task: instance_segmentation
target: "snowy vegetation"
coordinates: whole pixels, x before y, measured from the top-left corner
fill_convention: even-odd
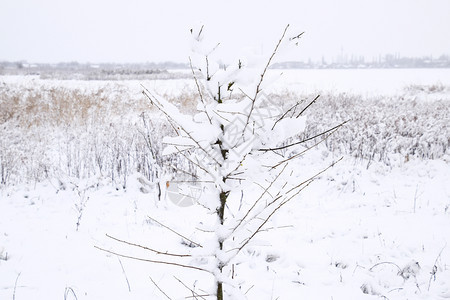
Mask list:
[[[153,167],[150,162],[148,145],[142,134],[151,136],[155,151],[162,151],[160,137],[174,134],[173,130],[166,120],[155,114],[155,109],[141,93],[139,82],[101,82],[28,80],[22,81],[22,77],[4,77],[0,92],[1,106],[0,116],[2,131],[0,150],[1,182],[3,186],[40,182],[48,178],[58,177],[62,174],[80,179],[98,175],[111,180],[114,184],[124,187],[127,175],[139,172],[153,182]],[[389,166],[411,158],[430,159],[442,159],[449,156],[450,141],[448,133],[449,99],[449,88],[442,87],[437,96],[432,87],[424,86],[407,87],[403,94],[397,95],[367,97],[362,95],[324,91],[319,99],[304,114],[308,116],[306,133],[313,135],[326,129],[329,124],[337,124],[346,120],[351,120],[349,124],[328,138],[325,142],[327,149],[336,155],[347,154],[361,161],[380,161]],[[195,109],[196,90],[191,81],[174,81],[174,90],[160,89],[161,94],[170,100],[183,111],[191,112]],[[300,100],[303,107],[318,94],[300,94],[287,90],[281,92],[268,94],[267,97],[280,104],[282,110],[286,110]],[[142,120],[147,118],[147,126]]]

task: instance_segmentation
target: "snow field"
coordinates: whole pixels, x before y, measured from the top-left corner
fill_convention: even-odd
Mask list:
[[[2,177],[0,204],[0,299],[166,299],[151,279],[174,300],[194,295],[177,278],[200,295],[213,294],[213,277],[206,272],[134,260],[103,251],[95,247],[121,254],[153,260],[163,260],[165,256],[108,238],[105,234],[155,249],[180,253],[192,251],[180,237],[153,221],[149,217],[169,225],[180,233],[191,234],[198,225],[199,207],[176,207],[166,196],[158,202],[154,182],[157,172],[142,133],[150,133],[155,151],[161,148],[160,137],[171,134],[171,130],[140,95],[138,82],[43,81],[38,79],[2,77],[1,100],[2,131],[0,142]],[[318,178],[293,201],[283,208],[257,237],[240,262],[227,271],[241,281],[240,290],[250,299],[439,299],[450,298],[450,249],[447,245],[450,229],[449,121],[449,89],[413,86],[399,94],[367,97],[351,93],[324,92],[309,113],[308,130],[314,132],[348,119],[353,121],[298,161],[296,177],[299,182],[343,155],[343,160]],[[169,97],[177,105],[186,110],[193,109],[190,105],[192,82],[177,80],[143,83]],[[285,109],[299,99],[310,100],[312,94],[299,94],[285,85],[282,92],[274,90],[269,95],[280,98]],[[161,163],[166,169],[187,163],[169,159]],[[53,105],[65,99],[67,109],[52,109]],[[196,231],[187,238],[194,240],[208,234]],[[149,126],[143,125],[140,114],[144,111]],[[189,259],[179,258],[180,262],[193,263]],[[238,299],[239,295],[234,293],[229,299]]]
[[[267,227],[276,227],[261,234],[245,254],[246,260],[235,266],[235,276],[247,280],[243,285],[249,299],[279,297],[286,299],[304,298],[325,299],[371,299],[371,295],[381,295],[391,299],[438,299],[448,297],[450,291],[449,278],[450,249],[446,247],[449,234],[450,190],[446,184],[449,180],[448,164],[442,161],[411,161],[407,165],[389,170],[379,162],[374,164],[375,173],[361,165],[353,166],[350,157],[324,175],[303,192],[297,200],[289,204]],[[165,250],[167,245],[172,245],[169,251],[182,253],[186,251],[181,238],[149,220],[148,216],[172,225],[177,231],[189,233],[198,222],[194,208],[177,208],[168,199],[156,202],[155,195],[138,192],[144,180],[138,180],[140,175],[130,176],[128,189],[116,191],[107,181],[84,192],[85,205],[79,220],[82,199],[74,185],[68,184],[65,190],[58,190],[49,182],[42,182],[27,190],[22,187],[3,189],[0,211],[1,245],[7,259],[0,261],[1,298],[11,298],[17,278],[16,298],[62,298],[67,288],[71,288],[79,299],[138,299],[144,297],[159,299],[165,298],[150,281],[149,276],[172,298],[180,299],[191,293],[175,280],[174,275],[199,293],[203,290],[210,292],[211,276],[202,272],[131,260],[98,250],[94,246],[126,255],[158,260],[162,256],[106,238],[105,234],[156,249]],[[315,160],[323,154],[318,152],[312,160],[302,162],[302,167],[317,168]],[[173,250],[173,241],[180,246]]]

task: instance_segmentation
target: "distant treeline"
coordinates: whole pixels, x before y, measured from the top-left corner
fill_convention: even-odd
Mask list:
[[[51,63],[29,63],[25,61],[17,62],[0,62],[0,75],[36,75],[43,79],[60,79],[97,80],[120,80],[137,79],[141,80],[146,79],[169,79],[187,77],[183,73],[169,72],[166,70],[185,69],[187,65],[172,62],[156,63],[129,63],[125,64],[115,63],[103,63],[99,64],[71,62],[50,64]]]
[[[389,55],[379,56],[374,58],[370,61],[366,61],[365,57],[359,56],[360,57],[355,56],[341,55],[334,60],[330,62],[324,58],[320,61],[314,62],[310,60],[306,62],[295,61],[278,63],[273,66],[273,68],[288,69],[339,69],[362,68],[360,69],[369,68],[450,68],[450,56],[446,55],[443,55],[437,58],[433,58],[432,56],[418,57],[402,57],[397,54],[396,55],[388,54]]]
[[[189,75],[186,73],[179,73],[169,72],[166,70],[188,69],[189,65],[185,63],[168,62],[156,63],[100,63],[102,64],[70,62],[50,64],[51,63],[29,63],[25,61],[18,61],[16,62],[0,62],[0,75],[38,75],[44,79],[48,78],[67,79],[94,80],[113,80],[136,79],[162,79],[181,78]],[[340,69],[363,68],[450,68],[450,56],[445,55],[435,58],[430,56],[422,57],[404,57],[388,54],[374,58],[370,61],[366,61],[364,57],[360,56],[355,56],[341,55],[329,63],[324,57],[321,61],[291,61],[274,64],[271,68],[284,69]]]

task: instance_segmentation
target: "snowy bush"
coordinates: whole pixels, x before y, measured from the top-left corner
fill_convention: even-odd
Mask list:
[[[343,94],[336,95],[326,94],[318,100],[322,105],[313,106],[306,112],[310,120],[317,120],[307,125],[307,132],[313,133],[322,131],[331,122],[350,120],[349,126],[344,127],[325,141],[328,150],[336,154],[346,154],[354,157],[359,161],[363,161],[369,166],[372,161],[382,162],[389,166],[398,163],[398,156],[402,162],[407,161],[411,158],[428,159],[439,159],[450,153],[450,138],[448,120],[450,98],[428,101],[409,96],[402,96],[380,97],[366,99],[359,95]]]
[[[150,216],[151,222],[164,227],[181,237],[185,248],[180,250],[157,251],[166,255],[164,259],[157,259],[150,262],[177,266],[209,273],[215,281],[215,289],[205,288],[209,295],[221,300],[226,296],[233,299],[245,298],[244,290],[251,286],[251,280],[244,275],[239,275],[241,270],[246,268],[248,256],[261,251],[259,237],[272,226],[272,217],[291,201],[297,200],[300,192],[329,167],[321,170],[298,170],[295,161],[311,148],[302,146],[305,141],[298,136],[305,130],[306,120],[302,114],[309,105],[299,110],[296,105],[285,111],[264,93],[267,72],[276,54],[291,43],[295,44],[302,34],[290,36],[287,26],[273,52],[266,61],[239,60],[233,65],[222,67],[214,57],[215,46],[205,46],[202,27],[199,31],[192,31],[194,53],[192,70],[198,93],[197,115],[183,115],[176,106],[148,89],[143,92],[174,128],[177,136],[168,136],[163,139],[165,146],[163,155],[176,155],[194,166],[194,170],[181,169],[182,173],[189,174],[201,188],[201,196],[192,203],[199,207],[195,215],[196,221],[189,238],[179,233],[186,231],[175,224],[163,224]],[[269,264],[279,259],[279,255],[266,253],[264,263]],[[316,135],[320,137],[340,127],[341,123]],[[179,177],[172,175],[174,181],[180,182]],[[173,249],[180,248],[174,244]]]
[[[54,86],[46,82],[39,84],[28,82],[15,85],[4,85],[0,91],[2,108],[0,118],[2,129],[0,144],[0,172],[2,185],[10,185],[43,181],[48,178],[60,178],[64,177],[85,178],[96,176],[107,178],[118,187],[126,187],[127,176],[138,171],[153,182],[158,176],[157,167],[163,165],[176,165],[169,156],[156,164],[151,155],[151,151],[159,151],[161,146],[156,137],[163,133],[171,134],[170,125],[158,119],[151,119],[149,115],[137,113],[148,109],[148,103],[143,101],[142,95],[133,95],[129,89],[109,83],[102,88],[89,88]],[[149,144],[150,137],[155,140],[153,144]]]

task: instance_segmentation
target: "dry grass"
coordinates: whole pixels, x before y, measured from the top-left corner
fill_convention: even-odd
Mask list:
[[[63,87],[40,88],[39,86],[23,89],[20,86],[15,89],[0,89],[1,108],[0,119],[0,125],[9,122],[16,122],[20,127],[43,126],[61,126],[70,124],[75,125],[85,124],[93,121],[97,123],[108,122],[108,118],[134,113],[141,111],[151,110],[144,97],[131,99],[131,94],[124,90],[118,92],[101,88],[94,90],[70,89]]]
[[[321,96],[318,101],[305,112],[308,117],[308,123],[305,137],[312,136],[349,119],[349,123],[327,139],[325,144],[330,152],[350,155],[360,160],[379,161],[389,165],[394,162],[390,160],[398,154],[406,159],[410,157],[416,157],[422,159],[439,159],[450,154],[450,94],[446,94],[446,98],[431,100],[422,99],[415,95],[409,96],[405,95],[399,96],[365,98],[361,95],[345,94],[332,94],[328,93]],[[304,97],[312,100],[315,95],[309,95]],[[293,98],[288,102],[293,102]]]
[[[153,180],[172,165],[181,166],[185,169],[190,169],[186,162],[170,160],[155,161],[152,157],[148,142],[143,136],[150,136],[154,152],[161,151],[161,137],[172,133],[171,126],[157,116],[146,98],[139,92],[117,82],[106,82],[93,87],[68,87],[57,83],[45,84],[41,82],[35,83],[0,84],[0,184],[7,185],[37,181],[54,177],[88,178],[94,176],[106,178],[118,186],[126,186],[127,176],[137,171]],[[405,158],[416,157],[422,159],[439,159],[449,154],[450,144],[450,132],[449,127],[450,105],[449,92],[446,99],[424,101],[417,97],[403,96],[384,98],[380,97],[367,99],[357,95],[339,94],[325,94],[307,111],[308,117],[307,135],[311,136],[350,118],[350,123],[329,138],[325,144],[328,150],[336,154],[346,154],[369,163],[376,160],[389,165],[393,163],[391,159],[395,154]],[[196,91],[186,88],[176,93],[163,95],[185,112],[195,112],[197,97]],[[306,105],[316,95],[300,95],[287,93],[266,95],[272,102],[286,110],[296,101],[303,100],[302,105]],[[142,122],[145,117],[147,126]]]

